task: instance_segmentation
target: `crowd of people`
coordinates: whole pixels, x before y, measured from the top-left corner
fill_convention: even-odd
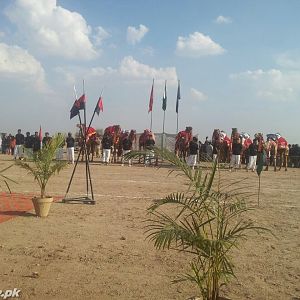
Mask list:
[[[111,153],[113,145],[113,140],[111,135],[107,133],[104,133],[101,143],[101,147],[99,144],[99,148],[102,148],[102,161],[106,166],[111,160]],[[149,150],[145,158],[145,166],[146,166],[153,163],[154,157],[153,149],[155,145],[155,139],[154,135],[151,131],[147,137],[145,141],[145,150]],[[124,166],[125,159],[124,158],[133,148],[133,142],[130,138],[129,133],[129,131],[125,131],[121,141],[122,154],[121,161],[121,165]],[[132,164],[132,159],[128,159],[128,164],[131,168]]]
[[[21,159],[40,150],[40,149],[51,141],[51,137],[47,131],[42,138],[38,131],[33,134],[26,132],[25,136],[19,128],[16,135],[8,134],[2,134],[0,137],[0,145],[1,153],[12,155],[16,159]],[[193,137],[189,144],[189,155],[186,162],[194,169],[198,162],[202,160],[216,160],[218,152],[215,145],[207,139],[202,143],[198,141],[197,137]],[[74,164],[75,156],[75,139],[70,131],[57,151],[56,160],[64,160],[64,147],[66,149],[68,163]],[[111,160],[113,142],[112,137],[108,134],[104,134],[98,148],[98,158],[102,152],[101,159],[104,164],[108,164]],[[243,155],[244,162],[247,170],[255,171],[258,147],[258,142],[255,138]],[[232,143],[231,150],[230,170],[241,167],[241,160],[242,148],[241,140],[237,140]],[[288,163],[289,167],[300,168],[300,148],[298,144],[293,145],[289,145],[289,159]],[[151,164],[154,159],[154,155],[152,151],[155,145],[155,137],[151,132],[145,142],[145,149],[149,150],[145,160],[145,166]],[[132,141],[126,133],[122,141],[122,152],[121,165],[124,166],[125,161],[124,156],[132,150],[133,146]],[[132,166],[132,160],[128,160],[128,165]]]
[[[23,159],[30,156],[35,153],[36,153],[49,143],[52,139],[48,132],[45,133],[44,137],[40,136],[39,132],[36,132],[32,135],[29,131],[24,135],[21,129],[18,129],[17,134],[15,135],[3,133],[0,137],[0,145],[1,153],[11,155],[16,159]],[[67,147],[67,159],[69,163],[74,163],[74,154],[75,140],[70,132],[68,135],[65,140],[60,146],[57,151],[56,156],[56,160],[63,160],[64,148],[66,144]],[[62,133],[57,133],[60,135]]]
[[[22,156],[23,158],[23,152],[21,155],[21,151],[23,151],[23,147],[30,149],[35,152],[39,150],[40,148],[40,140],[38,132],[37,132],[33,135],[30,134],[30,132],[27,132],[25,137],[22,133],[20,128],[16,135],[9,134],[3,133],[0,139],[1,153],[4,154],[10,154],[14,156],[16,158],[17,156],[21,157]]]
[[[232,153],[230,161],[230,169],[236,168],[240,168],[242,163],[246,165],[246,169],[249,170],[255,171],[256,167],[257,154],[258,150],[258,140],[255,138],[243,154],[243,147],[240,139],[236,139],[238,140],[233,141],[231,148]],[[195,166],[197,161],[215,160],[218,154],[218,150],[215,145],[206,137],[206,139],[203,143],[197,141],[197,138],[194,137],[189,146],[190,155],[188,159],[188,163],[192,166]],[[300,168],[300,146],[297,144],[289,144],[288,165],[289,167]],[[198,142],[198,148],[195,144]],[[192,156],[196,154],[197,151],[197,156]]]

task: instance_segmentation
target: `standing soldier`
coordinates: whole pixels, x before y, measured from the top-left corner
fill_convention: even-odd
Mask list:
[[[72,134],[73,133],[69,132],[67,138],[66,137],[67,151],[67,157],[68,163],[70,163],[74,164],[74,156],[75,158],[74,152],[75,140],[72,136]]]
[[[46,132],[44,137],[43,138],[42,142],[43,146],[45,146],[50,143],[51,139],[52,139],[49,134],[49,132]]]
[[[125,155],[131,151],[132,149],[132,142],[129,137],[128,132],[126,132],[127,134],[123,140],[122,143],[122,148],[123,152],[122,159],[122,166],[124,166],[124,155]],[[131,167],[132,160],[130,159],[129,158],[128,163],[129,167]]]
[[[107,165],[109,163],[110,159],[111,150],[113,143],[113,141],[110,135],[105,133],[102,140],[102,147],[103,153],[102,160],[105,165]]]
[[[256,169],[257,154],[258,150],[258,140],[256,139],[255,138],[251,144],[250,143],[248,150],[249,148],[249,161],[247,167],[247,171],[251,169],[254,172]]]
[[[191,166],[194,171],[197,161],[198,149],[198,141],[197,137],[193,137],[192,141],[190,141],[189,146],[189,153],[188,162],[189,166]]]
[[[41,150],[41,144],[39,136],[39,133],[37,132],[35,132],[35,134],[32,138],[32,146],[33,154],[34,154]]]
[[[14,157],[16,160],[17,156],[19,159],[23,159],[23,149],[25,137],[24,136],[21,132],[21,129],[18,129],[18,132],[15,137],[16,141],[16,145],[14,151]]]
[[[236,168],[234,169],[240,168],[241,160],[240,162],[240,157],[242,149],[241,139],[239,138],[235,138],[234,140],[233,138],[232,149],[232,154],[230,164],[230,170],[231,172],[232,168]]]
[[[33,142],[33,138],[30,134],[30,132],[26,132],[26,135],[24,139],[24,146],[25,158],[27,155],[27,157],[32,155]]]

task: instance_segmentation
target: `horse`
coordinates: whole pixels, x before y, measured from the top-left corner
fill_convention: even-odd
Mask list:
[[[114,126],[110,126],[105,129],[104,134],[111,136],[113,142],[112,149],[112,153],[111,160],[116,163],[118,159],[119,146],[121,135],[121,129],[120,125],[112,125]]]
[[[189,152],[189,144],[192,139],[192,127],[185,127],[187,128],[183,131],[178,132],[177,136],[176,137],[175,148],[175,152],[176,156],[184,159],[185,162]]]

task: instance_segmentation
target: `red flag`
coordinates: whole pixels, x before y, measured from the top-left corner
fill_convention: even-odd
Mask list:
[[[149,105],[148,113],[151,112],[152,112],[153,106],[153,93],[154,79],[153,82],[150,96]]]
[[[41,126],[40,124],[39,135],[39,139],[41,143],[42,141],[42,131]]]
[[[85,94],[83,94],[79,99],[75,101],[75,106],[80,110],[85,108],[86,98],[85,99]]]
[[[103,113],[103,100],[101,95],[100,97],[95,108],[95,112],[97,113],[98,117],[101,110]]]
[[[70,119],[71,119],[77,115],[79,114],[79,110],[85,109],[85,105],[86,101],[85,94],[83,94],[77,101],[76,99],[70,111]]]

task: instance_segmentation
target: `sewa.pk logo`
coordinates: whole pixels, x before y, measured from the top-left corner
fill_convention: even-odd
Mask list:
[[[12,289],[14,290],[0,290],[0,298],[4,299],[11,298],[16,298],[20,297],[19,293],[22,291],[16,288]]]

